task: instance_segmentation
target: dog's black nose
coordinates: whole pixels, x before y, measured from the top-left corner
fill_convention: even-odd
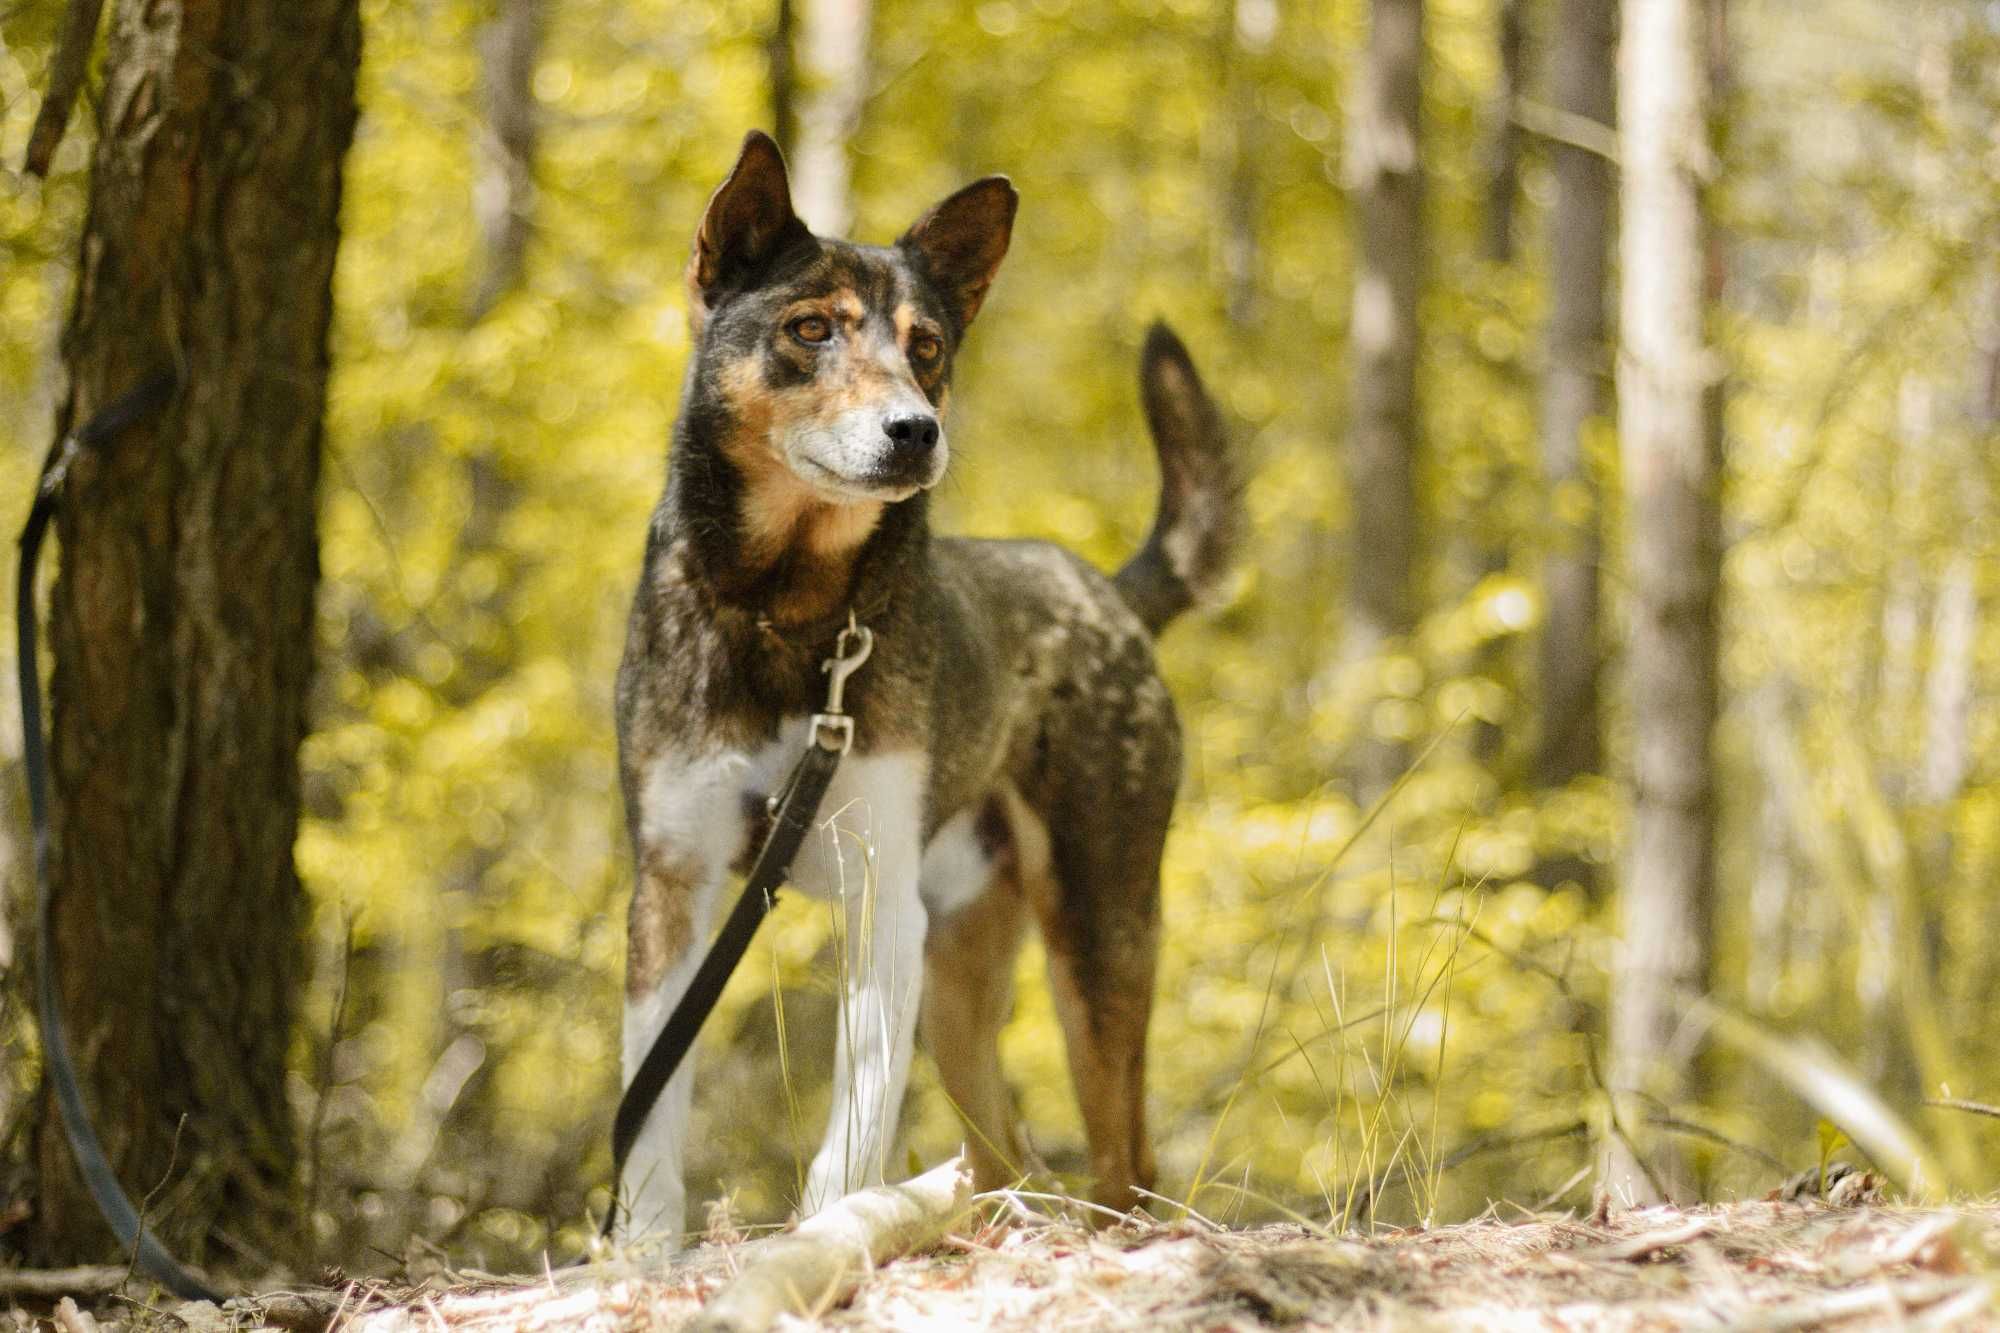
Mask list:
[[[939,423],[935,415],[924,413],[888,417],[883,420],[883,431],[893,445],[895,454],[900,458],[916,459],[929,452],[936,444],[940,435]]]

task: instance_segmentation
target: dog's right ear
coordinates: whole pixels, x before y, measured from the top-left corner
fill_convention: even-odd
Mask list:
[[[698,334],[719,287],[746,277],[788,245],[811,234],[793,212],[784,162],[776,141],[759,129],[747,133],[734,168],[709,201],[695,238],[686,273],[691,331]]]

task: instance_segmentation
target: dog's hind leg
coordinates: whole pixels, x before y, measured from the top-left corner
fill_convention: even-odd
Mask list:
[[[1044,809],[1050,828],[1052,873],[1045,890],[1026,884],[1044,937],[1051,988],[1084,1123],[1097,1202],[1122,1213],[1145,1203],[1135,1189],[1153,1189],[1156,1169],[1145,1118],[1146,1041],[1153,998],[1160,929],[1159,896],[1160,857],[1173,797],[1171,785],[1140,786],[1093,801],[1052,801]]]
[[[1027,911],[1018,884],[1004,871],[975,899],[932,925],[927,938],[923,1016],[924,1039],[936,1062],[944,1090],[965,1122],[977,1189],[988,1190],[1015,1183],[1023,1170],[1014,1109],[999,1061],[998,1037],[1011,1012],[1013,964],[1024,932]]]
[[[1157,1173],[1144,1117],[1146,1042],[1152,1002],[1158,935],[1157,910],[1119,922],[1115,932],[1087,933],[1059,912],[1044,921],[1050,983],[1084,1122],[1094,1180],[1093,1197],[1098,1204],[1123,1212],[1145,1203],[1134,1187],[1152,1190]]]

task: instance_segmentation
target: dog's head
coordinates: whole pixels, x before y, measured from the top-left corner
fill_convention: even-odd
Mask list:
[[[752,131],[729,177],[710,200],[697,233],[687,271],[690,319],[697,346],[695,372],[705,393],[723,411],[722,446],[748,475],[795,483],[820,504],[878,504],[901,500],[938,482],[949,458],[941,419],[953,358],[1006,253],[1018,196],[1005,177],[987,177],[955,193],[920,218],[890,247],[863,246],[813,235],[793,211],[783,158],[769,136]]]

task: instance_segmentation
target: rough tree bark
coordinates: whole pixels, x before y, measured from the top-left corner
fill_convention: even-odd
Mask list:
[[[196,1259],[231,1254],[211,1242],[225,1231],[260,1248],[291,1237],[296,1143],[283,1085],[300,956],[301,896],[293,861],[317,568],[315,513],[341,169],[354,124],[359,0],[117,0],[110,26],[88,212],[63,356],[70,382],[57,425],[73,427],[162,365],[179,369],[183,389],[168,407],[71,469],[59,524],[60,564],[52,601],[53,876],[62,1001],[105,1144],[135,1199],[158,1187],[152,1213],[165,1237]],[[32,1248],[44,1259],[100,1257],[108,1245],[46,1099],[37,1137],[38,1193]]]
[[[1606,343],[1607,278],[1613,209],[1612,166],[1604,157],[1569,142],[1555,141],[1550,149],[1556,191],[1549,219],[1550,313],[1545,335],[1546,369],[1542,388],[1541,442],[1548,544],[1541,566],[1546,618],[1539,645],[1540,730],[1535,770],[1538,786],[1554,789],[1600,769],[1599,702],[1600,506],[1584,444],[1587,428],[1606,414],[1609,361]],[[1559,113],[1609,127],[1615,112],[1616,0],[1562,0],[1553,37],[1551,96]],[[1579,857],[1563,857],[1543,867],[1548,882],[1594,884],[1593,870]]]
[[[1351,420],[1348,461],[1352,542],[1348,618],[1342,655],[1351,663],[1371,658],[1411,632],[1415,623],[1415,554],[1419,535],[1415,475],[1417,448],[1417,318],[1425,240],[1420,152],[1420,74],[1423,52],[1423,0],[1373,0],[1367,53],[1350,112],[1347,151],[1348,182],[1356,224],[1357,269],[1351,319]],[[1353,764],[1357,791],[1364,802],[1384,792],[1401,772],[1407,757],[1405,746],[1371,737],[1360,744]]]
[[[868,92],[872,0],[797,0],[801,7],[800,33],[804,76],[797,95],[797,145],[790,162],[794,204],[798,214],[816,233],[846,236],[853,225],[852,176],[848,144],[859,127]]]
[[[532,84],[547,27],[547,0],[498,0],[494,13],[480,31],[478,41],[482,72],[483,123],[480,138],[480,166],[474,192],[474,208],[482,236],[482,264],[472,303],[473,320],[481,318],[519,281],[534,223],[535,197],[534,169],[539,122]]]
[[[1620,1201],[1685,1195],[1689,1178],[1670,1145],[1643,1132],[1647,1110],[1685,1102],[1697,1089],[1697,1064],[1683,1028],[1686,996],[1706,989],[1711,969],[1715,822],[1711,736],[1717,713],[1720,403],[1718,373],[1706,331],[1708,228],[1702,192],[1713,173],[1708,122],[1710,0],[1626,0],[1618,75],[1622,194],[1619,394],[1632,604],[1626,676],[1633,730],[1633,815],[1620,914],[1622,939],[1611,987],[1609,1079],[1633,1138],[1607,1137],[1600,1184]]]

